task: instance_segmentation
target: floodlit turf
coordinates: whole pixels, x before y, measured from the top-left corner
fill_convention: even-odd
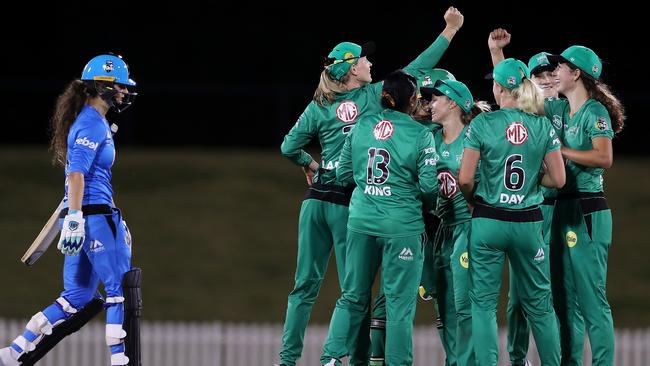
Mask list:
[[[291,288],[295,269],[297,217],[305,186],[303,172],[280,156],[279,150],[258,151],[192,150],[135,150],[119,149],[113,172],[116,204],[123,210],[134,239],[133,264],[143,268],[144,315],[148,319],[171,320],[213,320],[279,322],[283,320],[287,296]],[[62,255],[53,247],[30,269],[18,261],[63,195],[63,174],[61,169],[52,167],[45,147],[0,149],[0,276],[4,279],[0,305],[0,317],[27,318],[56,298],[61,288]],[[607,196],[614,215],[614,241],[610,253],[608,291],[616,326],[650,326],[650,290],[647,237],[650,212],[650,160],[618,158],[606,176]],[[338,285],[333,267],[326,278],[312,317],[314,322],[327,323],[338,294]],[[420,323],[432,322],[431,304],[419,301],[417,318]]]

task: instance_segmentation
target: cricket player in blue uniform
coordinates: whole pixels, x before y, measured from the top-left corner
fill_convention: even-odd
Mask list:
[[[61,235],[57,247],[65,256],[63,273],[64,289],[54,303],[34,315],[27,324],[24,331],[7,347],[0,350],[0,366],[33,364],[32,353],[42,356],[67,334],[60,335],[62,329],[71,327],[68,323],[75,323],[77,330],[101,310],[101,305],[96,312],[88,309],[102,299],[106,312],[106,340],[111,352],[111,365],[136,365],[140,362],[129,363],[129,358],[125,353],[125,340],[127,333],[123,325],[125,318],[123,284],[123,278],[130,269],[131,253],[130,234],[119,209],[114,207],[111,168],[115,160],[115,149],[111,128],[104,115],[112,108],[119,112],[130,105],[135,93],[129,92],[136,84],[129,76],[128,66],[121,57],[114,55],[100,55],[90,60],[83,70],[81,79],[73,80],[58,98],[52,122],[52,134],[51,149],[54,154],[54,162],[65,166],[65,186],[64,207],[60,215]],[[104,284],[105,295],[103,299],[97,290],[100,281]]]

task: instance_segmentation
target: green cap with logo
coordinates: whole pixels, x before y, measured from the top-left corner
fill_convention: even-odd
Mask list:
[[[550,71],[554,70],[555,66],[549,61],[548,57],[553,55],[547,52],[541,52],[532,56],[529,61],[527,65],[531,75],[534,75],[541,72],[546,71]]]
[[[373,53],[375,49],[374,43],[370,42],[360,45],[350,42],[342,42],[335,46],[328,55],[325,62],[325,66],[329,71],[331,76],[336,80],[340,80],[349,70],[351,66],[357,62],[359,58],[364,57]]]
[[[498,83],[504,87],[511,90],[520,86],[525,78],[530,78],[530,73],[526,64],[519,60],[513,58],[509,58],[502,61],[495,66],[493,72],[493,79]]]
[[[430,101],[432,95],[441,96],[446,96],[452,100],[466,112],[469,113],[474,105],[474,100],[472,95],[467,86],[462,82],[455,80],[446,80],[439,79],[435,83],[433,88],[420,88],[423,98]]]
[[[586,47],[578,45],[574,45],[569,47],[559,55],[552,55],[548,57],[550,62],[555,64],[562,63],[568,63],[572,64],[587,74],[596,79],[599,79],[602,71],[602,63],[601,61],[594,51]]]
[[[418,99],[422,96],[420,89],[423,88],[433,88],[436,81],[441,80],[456,80],[453,74],[448,71],[444,69],[439,68],[435,68],[430,70],[425,71],[417,80],[418,90]]]

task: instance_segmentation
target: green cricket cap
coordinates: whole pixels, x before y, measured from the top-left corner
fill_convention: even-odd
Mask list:
[[[574,45],[569,47],[559,55],[552,55],[548,57],[550,62],[554,64],[563,63],[568,63],[572,64],[587,74],[596,79],[599,79],[602,71],[602,63],[601,61],[594,51],[586,47],[578,45]]]
[[[541,52],[532,56],[529,60],[527,65],[531,75],[534,75],[541,72],[546,71],[550,71],[554,70],[555,66],[550,62],[548,58],[551,54],[547,52]]]
[[[325,65],[334,79],[339,80],[348,72],[351,66],[357,62],[359,58],[367,56],[373,53],[375,49],[375,46],[373,42],[368,42],[362,45],[350,42],[341,42],[333,48],[326,58]]]
[[[432,95],[440,96],[444,95],[452,100],[466,112],[470,112],[474,104],[474,100],[470,91],[466,85],[459,81],[450,79],[446,80],[439,79],[435,83],[433,88],[420,88],[423,98],[427,100],[431,100]]]
[[[444,69],[439,68],[435,68],[426,71],[417,79],[417,83],[418,89],[417,91],[419,99],[422,95],[421,88],[433,88],[437,80],[456,80],[453,74],[448,71]]]
[[[528,67],[521,61],[513,58],[509,58],[502,61],[495,66],[492,75],[494,80],[508,89],[512,90],[520,86],[525,78],[530,78],[530,73]]]

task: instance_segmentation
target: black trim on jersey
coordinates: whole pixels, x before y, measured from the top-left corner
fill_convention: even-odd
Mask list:
[[[385,330],[386,328],[386,319],[374,318],[372,318],[371,321],[370,328],[373,329]]]
[[[343,187],[338,185],[317,183],[313,183],[309,188],[305,195],[304,199],[315,199],[345,206],[349,206],[352,193],[354,186]]]
[[[472,217],[474,218],[483,217],[501,221],[516,222],[534,222],[543,220],[541,209],[537,206],[534,206],[518,210],[502,209],[477,202],[473,211]]]
[[[594,212],[599,211],[610,209],[609,208],[603,192],[574,192],[576,193],[563,194],[559,195],[558,199],[566,200],[571,199],[580,199],[581,208],[583,215],[587,215]]]
[[[104,204],[90,204],[88,205],[83,205],[81,209],[83,216],[96,215],[112,215],[113,211],[110,205]],[[69,208],[65,208],[60,211],[59,218],[64,218],[68,213]]]
[[[549,198],[544,198],[544,201],[540,204],[545,205],[551,205],[551,206],[555,205],[556,199],[555,197],[547,197]]]

